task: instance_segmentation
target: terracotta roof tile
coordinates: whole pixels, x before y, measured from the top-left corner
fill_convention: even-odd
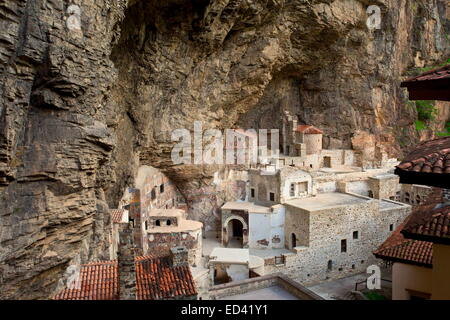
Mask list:
[[[410,183],[423,184],[440,187],[450,187],[450,137],[444,137],[419,144],[397,167],[395,173],[399,175],[401,179],[400,183]]]
[[[406,158],[401,164],[397,166],[399,169],[407,171],[446,173],[450,173],[450,137],[446,137],[444,138],[436,139],[419,144]]]
[[[169,257],[143,256],[135,258],[136,269],[137,300],[155,300],[179,298],[193,296],[197,294],[194,281],[192,275],[188,266],[184,266],[172,267]],[[114,261],[95,262],[82,265],[80,273],[80,285],[78,289],[72,289],[66,288],[53,298],[59,300],[119,300],[119,287],[118,264],[115,259]]]
[[[124,209],[114,209],[110,210],[110,211],[113,223],[121,223],[123,215],[125,211]]]
[[[448,66],[441,67],[424,73],[418,76],[413,77],[408,79],[401,84],[402,87],[407,86],[414,83],[425,81],[437,80],[446,79],[450,79],[450,65],[446,65]]]
[[[443,205],[443,207],[434,208],[423,208],[420,210],[416,210],[402,232],[406,237],[415,239],[441,243],[446,243],[450,244],[450,205]]]
[[[311,125],[298,125],[298,128],[297,126],[296,131],[301,133],[308,134],[323,134],[323,131]]]
[[[400,262],[430,267],[432,266],[433,250],[433,244],[432,242],[407,239],[401,234],[406,222],[398,227],[392,234],[374,253],[375,257],[385,260],[395,262]]]

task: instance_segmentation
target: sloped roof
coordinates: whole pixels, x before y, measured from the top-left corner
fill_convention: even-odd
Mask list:
[[[433,249],[433,242],[415,240],[411,239],[406,239],[401,232],[406,224],[406,222],[398,227],[391,235],[374,253],[376,257],[387,261],[398,262],[417,265],[427,267],[432,267]]]
[[[448,65],[443,67],[432,70],[415,77],[413,77],[401,83],[401,87],[405,87],[409,90],[410,100],[435,100],[450,101],[450,65]]]
[[[401,87],[405,87],[411,84],[423,81],[427,81],[445,79],[450,79],[450,64],[443,67],[440,67],[421,74],[422,75],[415,76],[408,79],[403,82],[402,81]]]
[[[406,225],[402,232],[407,238],[422,240],[438,243],[450,244],[450,205],[445,205],[445,206],[436,208],[431,210],[424,208],[420,210],[416,210]]]
[[[113,209],[111,210],[110,210],[112,222],[115,223],[121,223],[123,216],[123,215],[125,211],[124,209]]]
[[[192,275],[188,266],[181,266],[173,267],[168,257],[143,256],[135,258],[136,268],[136,272],[137,300],[158,300],[180,298],[194,296],[197,294],[194,281]],[[81,266],[79,286],[75,289],[66,288],[54,297],[57,300],[119,300],[119,282],[118,265],[117,260],[88,263]]]
[[[308,134],[323,134],[323,131],[311,125],[298,125],[298,128],[297,126],[296,131],[301,133]]]
[[[395,173],[400,176],[400,183],[409,183],[433,186],[445,188],[445,187],[450,188],[450,137],[444,137],[419,144],[416,148],[409,153],[402,163],[397,166]]]

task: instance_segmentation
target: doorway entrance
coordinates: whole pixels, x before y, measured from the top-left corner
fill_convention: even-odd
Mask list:
[[[237,219],[234,219],[230,220],[227,227],[228,231],[227,230],[228,238],[228,247],[233,248],[243,248],[243,225],[241,221]]]

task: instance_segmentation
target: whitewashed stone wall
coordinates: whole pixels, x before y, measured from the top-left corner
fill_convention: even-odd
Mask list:
[[[272,207],[273,213],[268,214],[256,213],[249,213],[249,248],[261,249],[276,248],[284,248],[285,242],[284,226],[285,216],[285,207],[280,205]]]

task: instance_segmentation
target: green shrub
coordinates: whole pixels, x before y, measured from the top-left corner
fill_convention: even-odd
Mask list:
[[[434,101],[421,100],[417,100],[419,101],[416,101],[416,109],[418,113],[418,119],[421,121],[425,121],[434,120],[436,116],[438,113],[438,111],[434,105]]]

